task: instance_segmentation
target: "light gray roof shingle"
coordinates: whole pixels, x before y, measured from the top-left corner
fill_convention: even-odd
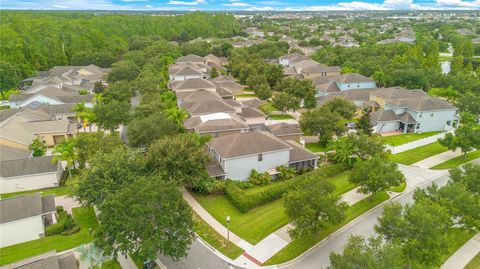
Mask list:
[[[244,107],[239,115],[240,116],[244,118],[262,117],[264,117],[267,115],[258,109],[254,107]]]
[[[386,103],[398,107],[405,107],[413,110],[420,111],[425,111],[447,109],[454,109],[454,106],[447,101],[439,98],[428,96],[419,96],[421,97],[412,98],[398,99],[394,100],[390,100]]]
[[[310,160],[314,160],[319,159],[319,156],[311,152],[304,148],[298,143],[292,140],[287,140],[286,142],[292,147],[292,151],[291,149],[290,152],[289,163],[293,163]]]
[[[360,74],[354,73],[347,73],[349,74],[344,74],[336,76],[330,78],[330,80],[339,83],[350,83],[369,82],[373,82],[373,80],[371,78],[364,76]]]
[[[61,254],[57,254],[54,250],[32,257],[26,258],[26,259],[9,264],[0,268],[5,269],[77,269],[76,259],[73,252],[68,252]]]
[[[32,151],[30,150],[21,149],[10,147],[4,145],[0,145],[0,161],[5,161],[9,160],[22,159],[28,158],[31,155]]]
[[[39,157],[2,161],[0,164],[1,168],[0,175],[5,178],[26,175],[45,173],[50,173],[57,172],[59,168],[58,169],[57,163],[52,163],[53,156],[43,156]]]
[[[21,219],[42,215],[42,214],[55,211],[55,206],[53,203],[53,210],[51,210],[52,205],[50,205],[50,200],[53,198],[47,198],[45,203],[49,207],[44,210],[43,205],[42,198],[40,193],[33,193],[0,200],[0,207],[2,214],[0,214],[0,223],[5,223]]]
[[[299,127],[296,125],[285,123],[281,122],[283,123],[279,123],[267,126],[271,133],[278,137],[292,135],[299,135],[303,134]]]

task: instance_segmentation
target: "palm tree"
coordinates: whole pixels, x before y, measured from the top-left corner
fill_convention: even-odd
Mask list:
[[[92,132],[91,128],[92,124],[92,123],[96,121],[96,115],[92,108],[87,108],[81,115],[81,116],[83,120],[83,124],[84,130],[86,126],[89,126],[89,132]]]
[[[386,77],[384,72],[382,71],[375,71],[372,77],[377,83],[377,85],[380,89],[381,88],[385,86]]]
[[[101,268],[101,264],[105,261],[107,260],[103,254],[102,250],[101,249],[97,247],[92,243],[93,244],[86,244],[82,245],[75,250],[80,253],[80,257],[79,258],[82,263],[86,265],[88,269],[92,269]]]
[[[51,163],[55,163],[59,161],[64,161],[67,163],[67,167],[69,174],[69,178],[71,181],[71,167],[76,168],[75,165],[75,159],[76,151],[75,153],[76,140],[72,139],[64,139],[54,147],[53,152],[54,156]]]
[[[84,132],[86,132],[86,128],[84,124],[83,123],[83,117],[82,117],[87,109],[87,108],[84,101],[81,103],[75,104],[73,108],[72,109],[75,113],[76,111],[76,117],[79,122],[81,122],[83,126]]]
[[[347,165],[351,166],[353,165],[354,158],[353,160],[352,156],[355,151],[355,146],[351,143],[345,139],[339,139],[330,143],[329,148],[330,149],[335,151],[333,158],[336,162],[349,164]]]

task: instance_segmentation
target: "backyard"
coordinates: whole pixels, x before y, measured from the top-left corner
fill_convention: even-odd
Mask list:
[[[0,199],[4,199],[16,196],[40,192],[42,196],[50,195],[52,194],[56,196],[68,195],[69,193],[67,186],[60,186],[62,187],[58,187],[43,189],[41,189],[26,191],[12,193],[2,194],[0,195]]]
[[[92,207],[79,207],[77,208],[73,208],[73,217],[75,221],[81,228],[79,232],[68,236],[58,235],[50,236],[22,243],[5,247],[0,249],[0,265],[4,265],[33,256],[38,255],[53,250],[59,252],[73,248],[89,242],[92,240],[92,236],[89,231],[97,228],[98,224],[94,211]]]
[[[386,144],[388,144],[392,146],[397,146],[428,137],[441,133],[440,131],[436,131],[437,132],[412,133],[408,134],[393,135],[391,136],[386,136],[382,137],[382,141]]]
[[[438,142],[435,142],[430,144],[399,153],[391,155],[390,159],[395,162],[407,165],[410,165],[427,158],[441,153],[449,150]]]
[[[294,119],[294,117],[288,114],[273,114],[275,115],[270,115],[269,114],[268,119],[275,120],[285,120]]]
[[[317,152],[326,152],[327,150],[327,148],[322,146],[318,143],[314,142],[310,143],[305,143],[305,148],[306,148],[312,152],[316,153]]]

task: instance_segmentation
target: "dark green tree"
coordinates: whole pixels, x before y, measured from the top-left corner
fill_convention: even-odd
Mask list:
[[[45,142],[41,141],[38,137],[36,138],[35,138],[29,146],[29,150],[33,151],[32,154],[33,158],[34,157],[44,156],[46,153],[47,146]]]

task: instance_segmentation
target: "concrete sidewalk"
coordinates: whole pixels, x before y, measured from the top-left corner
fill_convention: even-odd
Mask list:
[[[430,168],[444,162],[456,157],[461,156],[462,154],[460,150],[454,151],[449,151],[451,150],[444,152],[427,158],[413,164],[412,165],[412,166],[416,166],[422,168]]]
[[[464,268],[480,251],[480,233],[478,233],[453,254],[441,267],[441,269],[455,269]]]
[[[128,256],[124,256],[121,254],[119,254],[117,258],[117,260],[123,269],[138,269],[137,265],[135,264],[131,258],[127,255]]]
[[[191,194],[184,188],[182,188],[182,193],[183,197],[194,211],[206,222],[216,231],[225,238],[227,238],[227,228],[219,222],[199,204]],[[229,236],[229,241],[235,244],[244,250],[251,249],[252,245],[235,234],[230,231]]]

